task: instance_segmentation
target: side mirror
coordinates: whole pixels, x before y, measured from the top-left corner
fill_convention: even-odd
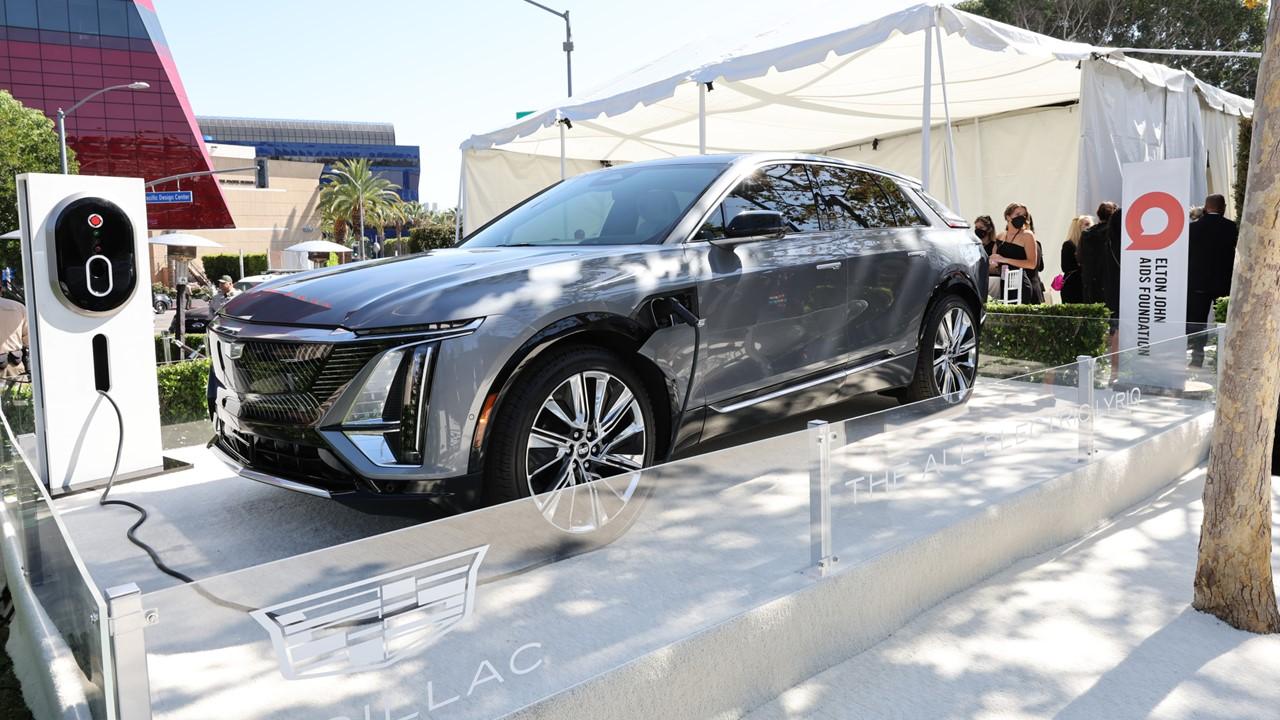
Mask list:
[[[759,240],[782,237],[787,232],[787,225],[780,212],[760,210],[742,211],[732,218],[725,229],[725,239],[742,241]]]

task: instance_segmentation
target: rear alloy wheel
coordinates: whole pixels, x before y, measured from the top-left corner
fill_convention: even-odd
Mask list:
[[[913,402],[939,396],[945,396],[958,400],[966,398],[976,379],[978,356],[978,330],[970,307],[959,297],[948,294],[931,309],[921,343],[915,375],[903,396],[903,402]]]
[[[492,445],[486,465],[486,489],[490,500],[499,502],[528,497],[550,525],[569,533],[592,533],[618,519],[640,494],[641,469],[653,462],[658,436],[650,401],[639,377],[613,354],[594,347],[579,346],[552,353],[515,378],[492,431]]]

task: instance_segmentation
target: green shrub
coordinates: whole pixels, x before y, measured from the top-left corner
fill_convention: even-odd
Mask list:
[[[207,417],[207,381],[210,364],[207,359],[189,361],[157,366],[157,373],[161,422],[163,426],[199,420]]]
[[[454,247],[455,231],[452,226],[436,225],[428,225],[413,228],[410,232],[406,250],[409,253],[423,252],[427,250]]]
[[[24,383],[5,386],[2,390],[3,394],[3,412],[14,433],[18,435],[31,433],[35,432],[34,408],[31,385]]]
[[[1214,314],[1215,322],[1220,323],[1225,323],[1227,320],[1229,301],[1229,297],[1223,297],[1216,300],[1214,306]]]
[[[236,254],[211,254],[201,257],[205,272],[209,279],[214,282],[221,276],[226,275],[231,276],[234,282],[241,279],[240,270],[240,256]],[[268,270],[268,258],[266,254],[244,254],[244,261],[245,277],[263,274]]]
[[[1074,363],[1079,355],[1101,356],[1107,353],[1110,311],[1103,304],[1013,305],[992,302],[986,305],[987,317],[982,330],[982,354],[1055,366]]]
[[[185,335],[185,344],[189,347],[200,352],[204,352],[206,343],[206,338],[205,334],[192,334],[190,333]],[[164,347],[165,339],[160,335],[154,336],[155,346],[156,362],[164,362],[165,357],[164,352]],[[175,344],[170,350],[170,356],[171,360],[179,360],[180,350]]]

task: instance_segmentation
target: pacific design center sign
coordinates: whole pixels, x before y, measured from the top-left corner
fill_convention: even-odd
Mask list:
[[[193,195],[192,191],[164,191],[162,192],[146,192],[146,204],[170,204],[193,203]]]
[[[1191,159],[1174,159],[1125,164],[1122,169],[1122,232],[1120,252],[1120,348],[1138,348],[1138,361],[1150,363],[1141,372],[1152,385],[1181,386],[1183,369],[1179,353],[1161,352],[1162,363],[1150,356],[1150,345],[1185,335],[1189,236],[1189,198],[1191,179]]]

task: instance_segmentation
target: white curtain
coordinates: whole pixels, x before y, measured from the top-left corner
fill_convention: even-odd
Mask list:
[[[1077,197],[1077,211],[1091,214],[1101,201],[1121,201],[1121,173],[1123,163],[1189,157],[1193,160],[1191,199],[1199,204],[1207,193],[1207,156],[1201,107],[1194,80],[1184,74],[1181,83],[1177,75],[1164,75],[1158,85],[1134,74],[1131,68],[1104,59],[1091,59],[1082,62],[1081,89],[1082,120]]]
[[[1037,236],[1045,252],[1045,270],[1041,277],[1047,286],[1060,269],[1060,252],[1071,218],[1076,214],[1074,197],[1080,129],[1080,106],[1068,105],[1010,113],[958,123],[954,129],[958,174],[959,198],[949,198],[945,181],[934,182],[931,193],[971,220],[979,215],[990,215],[1002,231],[1004,206],[1015,201],[1027,205],[1035,221]],[[866,163],[915,177],[920,171],[921,133],[915,132],[898,136],[829,151],[829,155]],[[931,148],[932,177],[946,179],[946,159],[945,126],[934,127]]]
[[[467,234],[523,200],[560,180],[560,157],[493,150],[468,149],[463,152],[462,165],[462,196],[463,200],[462,235]],[[600,161],[567,158],[565,174],[569,177],[604,167]]]
[[[1204,137],[1208,155],[1208,192],[1225,195],[1227,202],[1227,216],[1234,219],[1236,215],[1233,198],[1236,182],[1239,123],[1239,118],[1216,110],[1207,106],[1201,106],[1204,123]]]

